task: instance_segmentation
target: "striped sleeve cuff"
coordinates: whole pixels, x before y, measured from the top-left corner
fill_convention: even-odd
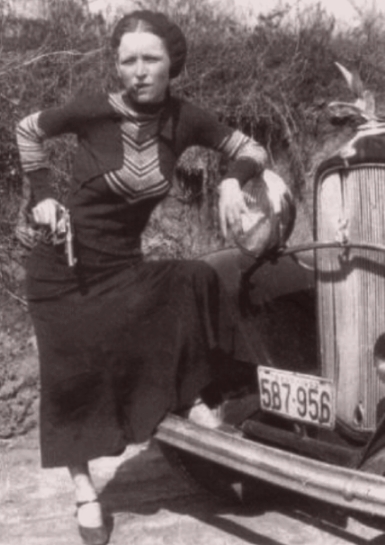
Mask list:
[[[16,135],[22,168],[26,173],[44,168],[48,168],[48,162],[46,153],[44,149],[43,142],[46,135],[38,125],[38,120],[40,112],[25,117],[17,126]]]
[[[225,154],[229,159],[233,161],[228,170],[225,177],[230,178],[235,177],[242,185],[247,182],[250,178],[259,174],[264,168],[267,162],[267,155],[265,150],[257,142],[243,134],[241,131],[235,130],[230,136],[226,137],[219,147],[219,151]]]

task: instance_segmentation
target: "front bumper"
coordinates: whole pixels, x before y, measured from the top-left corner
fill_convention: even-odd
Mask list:
[[[385,477],[337,466],[307,458],[255,442],[224,431],[205,428],[177,416],[169,415],[159,426],[155,436],[158,440],[229,468],[234,469],[244,474],[341,507],[350,511],[356,511],[385,518]]]

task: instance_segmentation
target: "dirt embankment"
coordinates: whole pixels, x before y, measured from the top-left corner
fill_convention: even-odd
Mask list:
[[[24,276],[23,267],[12,260],[8,259],[1,262],[0,279],[0,440],[24,433],[36,426],[39,387],[38,382],[38,363],[36,343],[31,323],[23,297],[23,287]]]

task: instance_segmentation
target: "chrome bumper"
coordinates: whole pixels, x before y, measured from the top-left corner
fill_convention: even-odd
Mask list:
[[[344,508],[385,518],[385,477],[378,476],[317,461],[248,440],[224,431],[208,429],[176,416],[170,414],[158,427],[155,438],[170,445],[197,455],[226,467],[234,469],[248,476],[254,477]]]

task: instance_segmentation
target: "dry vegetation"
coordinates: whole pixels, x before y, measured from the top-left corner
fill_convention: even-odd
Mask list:
[[[361,25],[355,29],[339,31],[334,20],[317,7],[301,14],[295,22],[289,22],[284,10],[261,18],[255,28],[246,28],[234,18],[215,11],[208,2],[172,1],[172,9],[166,0],[143,3],[170,13],[186,32],[190,46],[189,58],[185,72],[175,84],[175,92],[212,110],[225,122],[257,138],[269,151],[272,164],[290,184],[299,202],[311,191],[311,175],[315,165],[343,132],[329,123],[325,107],[330,99],[350,99],[339,74],[333,64],[335,60],[359,71],[366,85],[374,91],[381,102],[385,79],[385,61],[382,53],[385,45],[384,20],[379,16],[363,16]],[[87,15],[80,0],[52,0],[50,18],[45,21],[18,20],[5,13],[0,0],[0,303],[2,307],[0,323],[0,404],[5,407],[0,414],[0,438],[23,431],[35,421],[35,401],[38,387],[35,350],[30,340],[32,334],[22,300],[23,261],[26,254],[14,237],[22,186],[14,133],[15,123],[26,114],[64,101],[73,94],[94,89],[117,89],[113,59],[107,44],[110,29],[102,17]],[[210,153],[194,150],[182,161],[177,173],[178,190],[154,216],[146,237],[145,248],[155,257],[167,255],[181,257],[196,255],[219,245],[215,212],[215,182],[218,176],[218,160]],[[48,143],[53,169],[53,183],[60,198],[65,195],[70,177],[70,165],[74,141],[68,138]]]

